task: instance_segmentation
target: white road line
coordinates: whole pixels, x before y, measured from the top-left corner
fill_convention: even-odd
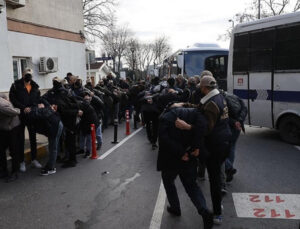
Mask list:
[[[162,180],[161,182],[159,191],[158,196],[153,214],[150,225],[149,229],[160,229],[161,225],[162,218],[164,210],[166,199],[166,193],[163,184]]]
[[[130,135],[125,138],[120,142],[116,145],[107,151],[102,155],[97,159],[99,160],[103,160],[105,158],[115,150],[118,148],[128,140],[131,138],[143,129],[142,127],[138,129]]]
[[[296,146],[295,144],[295,148],[299,150],[300,150],[300,146]]]

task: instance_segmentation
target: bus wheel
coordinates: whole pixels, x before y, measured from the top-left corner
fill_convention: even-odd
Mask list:
[[[288,143],[296,145],[300,145],[300,118],[296,116],[292,115],[290,115],[285,117],[280,121],[279,126],[280,136],[282,140]]]

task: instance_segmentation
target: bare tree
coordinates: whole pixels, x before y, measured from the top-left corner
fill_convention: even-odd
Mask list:
[[[114,7],[116,4],[116,0],[82,0],[83,2],[83,8],[84,26],[84,30],[85,36],[88,42],[90,43],[94,43],[97,38],[98,38],[102,39],[104,35],[113,25],[115,20],[114,15]]]
[[[156,64],[162,63],[165,58],[169,55],[171,50],[171,46],[170,45],[167,37],[163,36],[159,37],[160,38],[155,39],[153,46],[154,60],[153,59],[154,66],[154,68]]]
[[[103,46],[105,51],[112,56],[114,64],[114,68],[115,66],[115,62],[117,58],[117,71],[120,72],[121,62],[121,60],[125,53],[129,40],[132,35],[132,32],[126,27],[128,26],[124,26],[122,27],[115,27],[105,33],[102,38]]]
[[[300,10],[300,0],[260,0],[260,4],[259,4],[259,0],[252,0],[251,4],[248,8],[247,7],[243,13],[239,13],[234,16],[230,21],[233,21],[237,23],[242,23],[257,20],[258,16],[258,13],[257,15],[259,5],[260,5],[260,10],[261,12],[260,17],[263,18],[279,15],[287,13],[295,12]],[[232,30],[234,28],[230,28],[226,30],[226,33],[219,36],[219,40],[226,40],[230,39]]]

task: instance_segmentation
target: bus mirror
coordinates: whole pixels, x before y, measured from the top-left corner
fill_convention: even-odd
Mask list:
[[[179,68],[183,68],[183,55],[178,55],[177,58],[177,64]]]

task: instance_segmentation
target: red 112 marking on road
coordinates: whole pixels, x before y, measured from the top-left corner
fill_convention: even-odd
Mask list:
[[[276,213],[276,210],[272,209],[271,212],[271,217],[274,218],[281,216],[281,215]]]
[[[267,202],[273,202],[273,198],[272,200],[268,195],[266,196],[265,197],[265,202],[269,203]]]
[[[248,199],[252,202],[261,202],[260,196],[258,195],[249,195],[250,199]],[[266,203],[273,202],[274,200],[275,199],[271,199],[269,195],[265,195],[267,196],[263,196],[265,197],[264,200]],[[276,203],[281,203],[286,201],[284,200],[282,200],[280,196],[276,196]]]
[[[253,215],[258,218],[262,218],[266,217],[265,210],[265,209],[256,208],[252,210],[254,211]],[[271,209],[271,214],[270,212],[271,218],[276,218],[281,216],[281,214],[277,213],[275,209]],[[285,217],[288,219],[295,217],[295,214],[292,214],[289,210],[285,210]]]
[[[290,211],[289,210],[285,210],[286,219],[287,217],[288,219],[291,218],[295,217],[295,215],[290,213]]]
[[[263,214],[260,214],[264,212],[264,209],[254,209],[254,216],[258,217],[259,218],[263,218],[267,215]]]

